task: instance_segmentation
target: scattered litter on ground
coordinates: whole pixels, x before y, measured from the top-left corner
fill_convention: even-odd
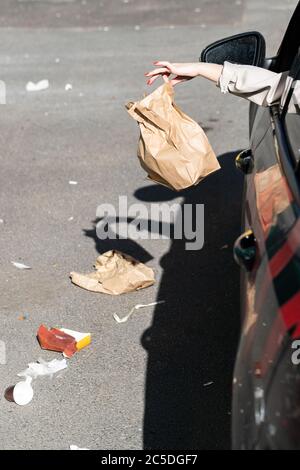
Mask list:
[[[165,303],[164,299],[160,301],[158,301],[147,304],[138,304],[133,307],[127,315],[122,318],[121,318],[115,313],[113,313],[113,316],[116,322],[119,323],[123,323],[127,322],[130,317],[134,312],[135,310],[139,310],[139,309]]]
[[[55,61],[55,63],[60,63],[60,58],[56,58]]]
[[[66,359],[59,360],[55,359],[49,362],[40,359],[36,362],[28,363],[28,368],[21,372],[17,374],[19,378],[20,377],[26,379],[22,381],[13,386],[8,387],[5,391],[4,395],[7,400],[15,403],[22,406],[29,404],[31,402],[34,393],[31,384],[33,379],[35,379],[40,376],[48,376],[52,377],[56,373],[66,368],[67,364]]]
[[[38,330],[37,335],[41,348],[44,349],[58,352],[62,352],[65,357],[70,358],[78,351],[89,345],[91,342],[91,333],[83,333],[63,328],[54,328],[48,329],[45,325],[41,325]]]
[[[32,377],[33,380],[40,376],[48,376],[52,377],[56,373],[66,368],[67,368],[67,362],[65,358],[60,360],[54,358],[52,361],[48,362],[40,358],[37,362],[33,362],[28,364],[28,368],[16,375],[20,377]]]
[[[71,185],[76,185],[79,183],[76,181],[70,180],[69,183]]]
[[[0,224],[3,224],[4,222],[4,220],[2,219],[0,219]]]
[[[20,321],[26,320],[30,317],[29,316],[28,314],[23,314],[25,315],[20,315],[18,318],[18,320],[22,320]]]
[[[110,29],[111,28],[107,26],[106,25],[103,29],[104,32],[108,32]]]
[[[96,271],[86,274],[82,274],[75,272],[71,272],[70,276],[73,283],[81,287],[90,291],[104,293],[112,295],[117,295],[142,289],[152,285],[155,281],[154,275],[154,271],[149,267],[130,256],[117,250],[111,250],[98,257],[94,266]]]
[[[68,91],[72,90],[73,87],[72,84],[69,83],[65,85],[65,90]]]
[[[138,31],[142,28],[138,25],[135,25],[134,28],[134,30]]]
[[[87,448],[81,448],[76,445],[70,445],[70,450],[90,450]]]
[[[206,387],[211,385],[215,382],[211,381],[209,382],[208,382],[204,384],[203,383],[203,387]]]
[[[74,217],[72,216],[68,218],[68,221],[73,221],[74,219]]]
[[[49,89],[49,80],[48,82],[47,78],[36,83],[32,82],[31,81],[26,84],[26,90],[29,92],[38,91],[42,91],[47,89],[48,87]]]
[[[76,344],[76,350],[79,351],[84,348],[88,346],[91,342],[91,333],[86,333],[80,332],[65,328],[59,328],[59,330],[75,338]]]
[[[8,387],[5,391],[4,395],[7,401],[15,402],[17,404],[21,406],[24,406],[30,403],[33,397],[34,392],[33,391],[31,384],[32,380],[32,377],[28,376],[29,377],[26,377],[25,381],[18,382],[15,386]]]
[[[31,269],[32,269],[31,267],[22,263],[11,261],[12,264],[17,268],[22,270]]]

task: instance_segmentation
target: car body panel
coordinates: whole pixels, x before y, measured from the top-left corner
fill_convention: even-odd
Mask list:
[[[292,362],[292,341],[300,336],[300,226],[298,192],[298,186],[291,164],[283,128],[278,115],[278,109],[274,108],[256,108],[251,128],[250,143],[253,159],[253,169],[245,178],[243,228],[247,229],[251,228],[255,236],[257,245],[256,261],[251,272],[241,274],[241,303],[243,323],[233,382],[232,439],[233,437],[233,449],[300,448],[300,403],[300,370]],[[293,384],[293,391],[288,387]]]

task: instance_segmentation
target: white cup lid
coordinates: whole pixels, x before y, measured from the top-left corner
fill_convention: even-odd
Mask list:
[[[27,381],[23,381],[16,384],[13,390],[13,398],[15,402],[19,405],[23,406],[29,404],[33,397],[33,390],[30,383]]]

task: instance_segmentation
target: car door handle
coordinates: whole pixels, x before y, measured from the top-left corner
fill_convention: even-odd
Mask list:
[[[251,271],[255,261],[256,255],[256,240],[252,230],[248,230],[240,235],[235,241],[233,250],[234,258],[238,265],[242,267],[248,271]]]
[[[243,172],[244,174],[248,174],[252,172],[253,166],[253,157],[251,149],[245,149],[238,154],[235,159],[235,163],[236,167],[237,168]]]

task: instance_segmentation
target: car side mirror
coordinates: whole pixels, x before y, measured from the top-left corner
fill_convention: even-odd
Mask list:
[[[231,36],[217,41],[207,46],[202,52],[199,60],[203,62],[215,63],[223,65],[224,61],[246,65],[263,66],[265,58],[265,40],[261,33],[254,31]]]

